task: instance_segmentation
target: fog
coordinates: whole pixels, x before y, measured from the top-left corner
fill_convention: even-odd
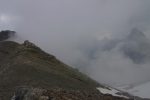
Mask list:
[[[146,34],[147,38],[150,37],[150,12],[149,14],[150,6],[150,0],[0,0],[0,26],[1,30],[9,29],[17,32],[17,38],[13,39],[14,40],[20,42],[28,40],[34,43],[40,47],[44,50],[54,55],[61,60],[66,63],[74,67],[87,74],[98,81],[107,84],[115,86],[118,85],[123,85],[136,83],[150,80],[149,75],[150,68],[148,63],[140,64],[136,64],[132,62],[129,58],[124,57],[118,49],[119,45],[111,50],[107,51],[102,51],[101,48],[108,40],[114,40],[121,39],[125,37],[130,33],[131,29],[136,27],[142,31]]]

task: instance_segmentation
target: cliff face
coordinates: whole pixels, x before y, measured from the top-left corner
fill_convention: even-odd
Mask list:
[[[114,96],[111,94],[104,94],[100,91],[98,91],[97,87],[106,88],[107,87],[100,84],[83,74],[58,60],[55,56],[48,54],[32,43],[26,40],[23,44],[19,44],[15,42],[9,41],[3,41],[5,42],[0,42],[0,100],[54,100],[120,100],[131,99],[132,97],[133,96],[128,96],[128,98]]]

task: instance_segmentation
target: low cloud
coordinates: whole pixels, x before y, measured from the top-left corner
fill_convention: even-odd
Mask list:
[[[131,60],[123,56],[122,52],[118,51],[119,45],[118,45],[111,50],[105,51],[101,50],[103,46],[109,40],[118,40],[117,42],[123,39],[129,34],[131,29],[135,27],[146,33],[149,38],[150,17],[149,10],[150,0],[20,0],[12,0],[14,1],[6,0],[2,0],[0,3],[0,29],[8,29],[17,31],[17,38],[14,40],[21,42],[24,40],[29,40],[33,42],[48,52],[55,55],[55,56],[71,66],[75,66],[81,70],[82,72],[86,73],[95,79],[101,82],[113,85],[116,84],[129,84],[149,80],[148,76],[149,64],[145,63],[140,67],[141,65],[134,64]]]

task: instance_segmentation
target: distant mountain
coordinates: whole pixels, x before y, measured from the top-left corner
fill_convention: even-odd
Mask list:
[[[0,42],[0,100],[54,100],[102,100],[100,99],[106,100],[110,99],[111,100],[122,100],[133,99],[133,96],[132,96],[127,93],[102,85],[83,74],[81,73],[77,70],[72,68],[58,60],[56,57],[45,52],[41,49],[32,43],[28,41],[26,41],[22,44],[10,41],[4,41]]]
[[[145,34],[138,29],[137,28],[133,28],[130,33],[127,37],[129,40],[140,41],[146,38]]]
[[[142,32],[137,29],[133,29],[127,37],[128,38],[124,38],[126,39],[122,41],[123,43],[122,47],[121,48],[121,49],[126,57],[130,58],[134,63],[138,63],[138,64],[142,63],[141,64],[146,62],[149,61],[150,61],[150,40],[147,39],[143,32]]]
[[[150,41],[143,32],[137,29],[137,28],[133,28],[135,29],[132,29],[130,33],[125,38],[121,39],[111,39],[107,41],[105,41],[105,42],[98,50],[106,51],[110,51],[116,48],[118,48],[121,53],[126,57],[133,61],[136,64],[142,64],[146,62],[149,62],[150,60]]]

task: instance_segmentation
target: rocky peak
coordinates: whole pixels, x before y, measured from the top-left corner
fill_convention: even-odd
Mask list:
[[[26,39],[22,45],[26,48],[34,49],[37,50],[42,50],[40,48],[33,43],[28,40],[27,41]]]
[[[132,29],[130,33],[124,42],[124,44],[121,49],[122,50],[124,51],[125,56],[130,58],[134,63],[138,64],[142,64],[146,62],[147,61],[149,61],[150,57],[149,59],[150,55],[149,57],[150,51],[149,53],[150,49],[150,43],[148,38],[146,38],[146,36],[143,32],[136,28],[135,28],[133,29]]]
[[[146,37],[144,33],[138,29],[137,28],[133,28],[127,38],[133,40],[139,40],[147,38]]]
[[[7,39],[14,35],[16,32],[14,31],[6,30],[2,30],[0,33],[0,41],[6,40]]]

